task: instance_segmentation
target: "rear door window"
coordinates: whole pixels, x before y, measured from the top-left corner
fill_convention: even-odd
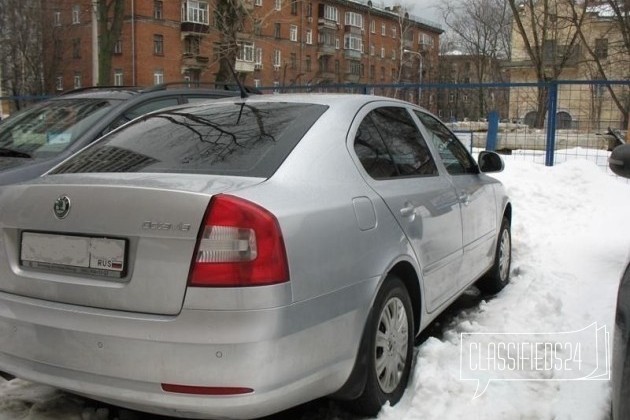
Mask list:
[[[422,112],[416,111],[416,114],[429,133],[429,138],[436,148],[445,166],[448,173],[452,175],[478,173],[477,167],[473,159],[458,138],[451,132],[438,120],[432,116]]]
[[[426,142],[411,116],[405,108],[397,107],[381,107],[370,112],[362,121],[355,137],[354,146],[355,151],[366,172],[373,178],[378,179],[412,176],[434,176],[438,174],[437,168]]]
[[[111,134],[68,160],[52,173],[103,172],[145,172],[192,173],[270,177],[314,123],[328,109],[324,105],[296,103],[250,103],[244,102],[186,106],[152,114],[139,119],[122,129]]]

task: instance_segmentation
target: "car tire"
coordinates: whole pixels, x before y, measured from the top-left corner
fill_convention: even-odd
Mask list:
[[[494,261],[493,265],[489,271],[477,282],[477,286],[482,292],[490,294],[495,294],[499,292],[509,283],[509,279],[511,263],[511,239],[510,222],[505,216],[501,222],[501,227],[497,242]]]
[[[404,284],[398,277],[388,276],[378,293],[372,309],[372,315],[369,319],[364,339],[368,340],[366,346],[360,346],[367,354],[358,356],[367,358],[367,379],[363,391],[359,397],[346,403],[346,407],[357,414],[368,416],[376,416],[384,404],[389,401],[390,405],[395,405],[401,398],[406,388],[410,373],[412,362],[414,335],[414,322],[412,306],[408,291]]]

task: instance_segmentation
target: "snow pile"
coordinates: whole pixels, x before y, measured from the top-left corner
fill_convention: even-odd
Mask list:
[[[504,182],[513,201],[513,248],[512,283],[496,297],[457,311],[437,335],[428,339],[417,348],[417,359],[410,385],[402,401],[396,407],[385,407],[379,416],[381,420],[478,418],[507,419],[574,419],[595,420],[609,418],[609,381],[553,381],[554,373],[533,371],[522,374],[518,378],[545,379],[536,381],[491,381],[485,393],[474,399],[477,382],[460,380],[460,333],[540,333],[576,331],[595,323],[606,326],[612,338],[617,286],[630,246],[630,224],[626,221],[630,206],[630,184],[608,175],[593,163],[585,160],[571,160],[550,168],[514,157],[506,158],[506,170],[497,176]],[[7,382],[0,378],[0,419],[50,420],[54,419],[101,420],[114,417],[111,409],[96,407],[94,403],[45,387],[18,380]],[[304,419],[322,418],[322,411],[331,411],[325,418],[351,418],[325,403],[301,415]],[[584,353],[591,350],[594,344],[585,343]]]

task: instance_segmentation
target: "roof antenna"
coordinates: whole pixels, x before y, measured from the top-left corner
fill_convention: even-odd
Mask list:
[[[248,98],[249,96],[245,88],[242,84],[237,75],[233,67],[229,61],[225,56],[224,58],[225,62],[232,74],[234,79],[236,82],[239,88],[240,92],[240,97],[243,99]]]

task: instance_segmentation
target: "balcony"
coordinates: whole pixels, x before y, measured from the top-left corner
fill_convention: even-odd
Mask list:
[[[351,25],[345,25],[344,28],[344,32],[346,33],[350,33],[360,35],[362,34],[363,30],[359,27]]]
[[[236,59],[234,67],[235,71],[240,72],[252,73],[254,72],[256,68],[256,64],[253,62],[244,61]]]
[[[331,81],[335,81],[337,78],[337,74],[331,71],[326,70],[322,70],[317,72],[317,77],[319,77],[319,78]]]
[[[209,24],[197,23],[199,22],[181,21],[181,28],[182,36],[186,36],[189,34],[208,34],[210,28]]]
[[[351,73],[346,73],[344,79],[345,82],[350,83],[358,83],[360,79],[360,75]]]
[[[198,69],[205,68],[209,61],[209,57],[195,54],[191,53],[183,53],[182,56],[182,63],[184,67],[189,68]]]
[[[362,56],[362,52],[360,51],[348,49],[345,49],[344,52],[344,56],[346,59],[355,60],[360,60]]]
[[[318,55],[318,56],[331,55],[335,55],[336,51],[336,49],[334,45],[323,44],[319,44],[318,51],[317,49]]]
[[[406,49],[413,49],[414,46],[413,39],[404,39],[403,42],[403,48]]]
[[[335,30],[335,32],[338,28],[338,25],[336,21],[324,18],[319,18],[318,21],[318,29],[328,29]]]

